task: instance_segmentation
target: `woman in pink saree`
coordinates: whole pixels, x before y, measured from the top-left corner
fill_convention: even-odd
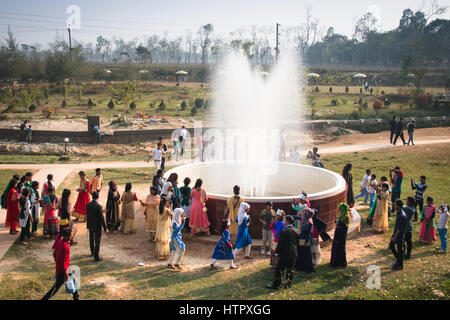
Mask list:
[[[427,197],[427,205],[425,205],[420,216],[421,222],[421,226],[419,238],[419,242],[426,244],[430,244],[434,241],[436,241],[435,227],[434,223],[434,219],[436,212],[436,207],[432,205],[433,201],[432,197]]]

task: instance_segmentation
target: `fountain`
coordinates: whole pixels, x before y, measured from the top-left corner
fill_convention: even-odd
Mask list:
[[[226,201],[232,194],[233,185],[241,186],[241,194],[251,207],[251,212],[254,217],[250,226],[250,232],[253,238],[261,238],[261,226],[257,218],[260,212],[265,206],[266,201],[272,201],[275,209],[282,209],[289,214],[293,213],[291,203],[302,191],[306,192],[313,208],[318,209],[320,217],[327,223],[327,229],[333,229],[336,216],[338,203],[344,201],[346,189],[345,180],[339,175],[331,171],[310,166],[278,161],[285,151],[286,142],[284,136],[286,130],[300,130],[301,110],[300,80],[298,76],[301,71],[295,55],[288,53],[281,57],[269,73],[253,69],[244,54],[233,52],[226,56],[222,64],[218,67],[214,83],[213,107],[215,111],[217,129],[211,129],[203,134],[203,139],[208,142],[203,150],[207,162],[199,162],[177,167],[167,172],[166,178],[173,172],[178,173],[180,182],[187,176],[193,180],[201,178],[208,193],[207,211],[211,226],[211,233],[220,233],[220,222],[226,207]]]

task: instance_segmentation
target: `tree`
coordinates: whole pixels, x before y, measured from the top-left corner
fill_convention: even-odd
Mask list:
[[[377,116],[379,111],[380,113],[380,111],[383,106],[383,102],[380,100],[375,100],[375,101],[372,106],[375,111],[375,112]]]
[[[136,49],[136,53],[139,58],[139,59],[141,62],[145,62],[146,60],[150,60],[151,55],[149,50],[141,44]]]
[[[211,41],[210,37],[214,29],[212,24],[206,24],[201,27],[199,31],[199,35],[201,51],[201,62],[202,64],[206,64],[208,57],[208,51],[211,44]]]
[[[23,55],[20,51],[19,46],[13,34],[12,29],[8,26],[7,38],[5,38],[6,45],[0,48],[0,72],[1,78],[5,79],[12,85],[15,80],[19,79],[21,75],[24,70],[23,68],[24,64],[24,59]]]

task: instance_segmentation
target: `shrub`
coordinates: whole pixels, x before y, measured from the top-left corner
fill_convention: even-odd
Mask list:
[[[341,99],[343,105],[344,103],[344,105],[347,104],[348,100],[346,99]]]
[[[47,106],[42,109],[42,111],[43,115],[47,118],[49,118],[55,113],[55,109],[52,107]]]
[[[353,111],[349,116],[349,120],[359,120],[360,118],[360,116],[358,112],[357,111]]]
[[[364,93],[363,92],[363,90],[364,89],[360,88],[360,94]]]
[[[349,88],[347,85],[345,88],[345,92],[348,93],[349,92]]]
[[[161,100],[160,104],[159,105],[158,110],[163,111],[161,110],[165,110],[166,106],[164,102],[164,100]]]
[[[136,109],[136,105],[134,101],[130,103],[129,108],[132,110]]]
[[[194,102],[194,104],[195,108],[199,109],[203,106],[204,102],[205,101],[201,98],[196,98]]]
[[[382,108],[383,106],[383,102],[380,100],[376,100],[373,104],[373,108],[376,113],[377,115],[378,113]]]
[[[381,92],[381,95],[384,95],[385,93],[385,91],[383,89]]]
[[[107,105],[108,108],[110,109],[114,109],[115,105],[113,101],[112,102],[112,98]]]
[[[416,97],[415,102],[416,106],[419,108],[426,108],[431,107],[433,103],[432,96],[428,93],[423,93],[425,94],[420,94]]]
[[[34,112],[36,110],[36,106],[33,104],[31,104],[28,109],[30,113],[31,111],[31,113]]]
[[[62,107],[66,107],[67,105],[67,103],[65,99],[64,99],[61,104]]]
[[[370,91],[371,94],[373,94],[373,90],[374,91],[372,87],[371,87],[369,91]]]
[[[153,108],[154,107],[154,103],[149,103],[150,108]]]
[[[339,100],[337,99],[332,99],[331,102],[332,105],[335,106],[339,105]]]
[[[94,106],[94,104],[92,100],[91,99],[90,97],[87,104],[89,108],[90,107]]]
[[[197,108],[193,107],[191,110],[191,115],[194,116],[197,114]]]
[[[319,92],[319,87],[317,85],[315,88],[315,92]]]
[[[361,97],[360,99],[359,97],[358,104],[362,106],[363,105],[363,101]]]
[[[362,107],[364,110],[368,110],[368,103],[366,102],[365,101]]]
[[[185,110],[187,107],[187,105],[185,101],[183,100],[180,107],[181,107],[181,110]]]
[[[332,93],[333,91],[332,87],[329,87],[329,92]]]

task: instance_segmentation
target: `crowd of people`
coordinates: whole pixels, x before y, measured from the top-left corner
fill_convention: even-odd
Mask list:
[[[342,174],[347,184],[347,203],[351,206],[355,205],[356,200],[364,197],[364,204],[370,207],[367,222],[375,233],[386,233],[389,229],[389,222],[392,218],[391,214],[396,212],[395,226],[389,247],[393,253],[396,260],[391,269],[400,270],[404,267],[403,260],[411,258],[413,223],[420,221],[419,241],[424,244],[431,244],[437,240],[436,234],[435,217],[439,216],[437,228],[440,237],[441,245],[436,248],[440,254],[447,254],[447,222],[450,215],[447,203],[442,203],[438,208],[433,204],[434,200],[431,196],[425,197],[424,193],[427,191],[426,176],[422,175],[418,184],[415,178],[411,178],[410,183],[411,191],[415,193],[407,198],[406,205],[402,200],[402,188],[404,173],[398,165],[389,171],[389,179],[385,176],[380,177],[380,182],[376,181],[377,175],[367,168],[360,185],[361,192],[355,196],[353,191],[352,164],[348,163],[344,168]]]
[[[161,138],[153,156],[157,169],[146,197],[141,199],[135,193],[131,182],[126,183],[123,194],[119,193],[116,181],[109,181],[105,209],[98,201],[103,188],[104,180],[101,168],[96,169],[94,175],[89,179],[84,171],[79,172],[80,180],[75,203],[71,203],[71,190],[63,189],[60,199],[56,194],[52,173],[48,175],[42,189],[30,171],[21,177],[14,175],[3,192],[1,200],[2,207],[7,208],[6,226],[10,228],[10,234],[20,234],[18,241],[25,246],[38,235],[38,227],[42,208],[43,216],[43,236],[55,240],[53,247],[56,266],[56,279],[54,285],[44,298],[49,299],[69,277],[70,246],[76,245],[77,222],[85,222],[89,235],[90,251],[95,261],[101,261],[100,248],[102,232],[132,234],[137,232],[135,204],[140,203],[149,241],[156,242],[155,259],[166,260],[168,269],[182,269],[182,259],[187,246],[183,241],[183,233],[189,232],[193,237],[202,234],[210,236],[210,223],[207,212],[208,195],[201,178],[197,179],[191,189],[191,178],[185,177],[180,185],[178,181],[178,173],[171,173],[166,180],[164,155],[167,148]],[[270,258],[270,263],[275,279],[267,288],[278,289],[282,285],[287,288],[291,286],[295,271],[313,273],[322,260],[320,241],[330,241],[331,237],[327,234],[325,222],[320,219],[318,211],[311,207],[307,194],[303,192],[293,202],[289,213],[277,208],[269,201],[258,215],[251,214],[251,207],[240,194],[240,188],[237,184],[233,189],[233,194],[228,200],[222,221],[220,238],[213,251],[210,267],[214,269],[218,261],[228,261],[230,269],[236,269],[235,257],[243,251],[245,259],[254,259],[251,254],[252,240],[249,229],[253,215],[261,225],[261,255]],[[330,267],[341,268],[347,266],[346,251],[346,241],[348,229],[352,220],[352,210],[357,199],[363,199],[363,204],[371,206],[367,221],[375,233],[384,233],[388,231],[392,213],[397,213],[392,237],[389,246],[396,260],[391,269],[403,270],[403,260],[411,258],[413,222],[420,220],[419,242],[430,245],[436,238],[434,219],[439,214],[437,230],[441,241],[438,253],[447,253],[447,221],[450,216],[447,204],[441,204],[439,208],[434,207],[432,197],[424,197],[427,190],[426,177],[421,175],[418,183],[413,177],[410,181],[411,190],[416,193],[408,198],[405,205],[401,199],[404,174],[399,166],[389,170],[389,179],[383,175],[378,183],[376,174],[367,168],[360,185],[360,193],[355,196],[353,189],[352,164],[348,163],[342,173],[347,185],[346,201],[339,204],[335,231],[331,250]],[[307,155],[312,161],[320,161],[319,149],[315,148]],[[74,299],[78,299],[78,293],[73,291]]]
[[[408,123],[407,123],[406,127],[408,135],[408,139],[407,143],[405,140],[404,133],[405,126],[404,128],[404,119],[402,118],[401,117],[398,121],[396,116],[394,115],[391,120],[390,123],[390,143],[394,145],[396,145],[398,138],[402,139],[403,145],[407,145],[409,146],[410,144],[415,145],[414,142],[414,133],[416,126],[416,121],[412,120]]]

